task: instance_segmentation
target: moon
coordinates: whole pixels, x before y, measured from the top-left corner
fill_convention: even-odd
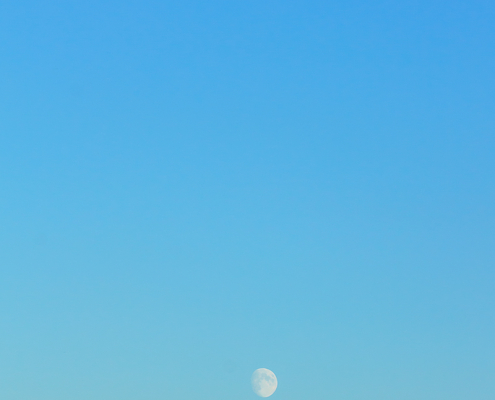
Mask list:
[[[263,397],[268,397],[272,395],[275,391],[278,384],[277,379],[275,375],[271,370],[264,368],[258,368],[252,375],[251,382],[253,390],[258,396]]]

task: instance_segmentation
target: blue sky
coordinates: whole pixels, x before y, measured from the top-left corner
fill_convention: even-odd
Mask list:
[[[249,380],[253,371],[261,366],[275,371],[280,384],[272,399],[405,400],[482,400],[495,398],[495,135],[495,3],[488,1],[222,1],[4,1],[0,5],[0,398],[12,400],[254,399]]]

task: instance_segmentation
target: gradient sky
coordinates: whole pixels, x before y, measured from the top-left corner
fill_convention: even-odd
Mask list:
[[[486,0],[320,1],[302,0],[200,1],[117,0],[4,0],[0,2],[0,399],[10,400],[254,400],[249,381],[255,368],[266,367],[277,373],[279,385],[273,400],[493,400],[495,389],[495,2]]]

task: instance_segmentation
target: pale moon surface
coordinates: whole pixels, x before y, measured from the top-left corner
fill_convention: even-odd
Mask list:
[[[271,371],[265,368],[258,368],[253,374],[251,380],[253,390],[258,396],[263,397],[268,397],[272,395],[275,391],[277,387],[278,383],[275,374]]]

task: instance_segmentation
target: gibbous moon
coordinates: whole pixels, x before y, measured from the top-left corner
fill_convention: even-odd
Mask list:
[[[252,386],[253,390],[258,396],[263,397],[268,397],[272,395],[275,391],[277,387],[278,383],[275,374],[271,371],[265,368],[260,368],[255,370],[252,376],[251,381]]]

